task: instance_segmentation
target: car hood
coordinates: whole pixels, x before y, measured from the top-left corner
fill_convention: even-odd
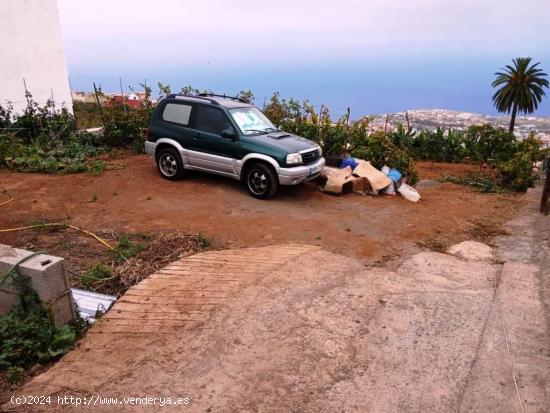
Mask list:
[[[314,149],[318,146],[315,142],[297,135],[278,132],[265,135],[247,136],[245,139],[251,143],[257,145],[271,148],[279,151],[283,151],[290,154],[310,149]]]

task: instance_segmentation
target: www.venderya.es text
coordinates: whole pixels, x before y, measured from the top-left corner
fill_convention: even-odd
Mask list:
[[[76,406],[103,406],[107,405],[148,406],[158,406],[162,407],[171,406],[177,407],[191,404],[191,397],[168,397],[146,396],[113,397],[100,395],[80,396],[68,395],[46,396],[36,396],[32,395],[24,396],[17,396],[13,395],[10,400],[11,404],[16,405],[43,405]]]

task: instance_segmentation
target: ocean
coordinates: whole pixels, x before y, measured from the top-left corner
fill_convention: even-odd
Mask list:
[[[336,116],[343,114],[349,106],[353,119],[368,114],[391,113],[415,109],[433,109],[438,108],[492,115],[496,114],[491,98],[494,91],[491,86],[496,71],[512,59],[454,59],[438,60],[417,58],[404,60],[394,59],[377,60],[352,63],[318,62],[310,64],[293,64],[287,61],[241,66],[237,64],[225,65],[210,63],[202,65],[169,64],[165,61],[156,65],[128,65],[110,66],[108,72],[103,68],[90,71],[68,65],[73,89],[89,91],[93,89],[92,82],[101,85],[105,92],[120,92],[119,77],[122,77],[123,87],[127,92],[130,85],[140,90],[138,83],[147,79],[147,83],[153,86],[154,96],[158,94],[157,82],[171,85],[172,92],[178,92],[182,86],[190,85],[199,89],[210,89],[216,93],[234,95],[240,90],[251,89],[254,94],[256,103],[260,108],[276,91],[284,98],[308,99],[317,109],[322,104],[329,107]],[[550,116],[550,100],[547,96],[534,116]],[[550,72],[550,58],[543,60],[541,66]]]

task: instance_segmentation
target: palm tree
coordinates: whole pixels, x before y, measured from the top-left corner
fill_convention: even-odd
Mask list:
[[[534,112],[545,95],[543,88],[549,86],[549,82],[544,78],[548,75],[537,67],[540,63],[531,64],[532,59],[528,57],[526,58],[517,58],[513,59],[513,66],[507,65],[498,72],[494,74],[498,77],[492,83],[493,88],[500,87],[493,96],[494,104],[499,113],[511,113],[511,118],[509,130],[513,134],[517,112],[522,112],[526,114]]]

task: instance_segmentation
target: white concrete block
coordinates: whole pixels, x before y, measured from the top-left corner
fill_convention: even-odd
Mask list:
[[[21,275],[29,277],[31,286],[37,293],[42,302],[53,310],[55,325],[62,325],[74,319],[74,306],[64,266],[64,258],[43,254],[38,254],[27,259],[18,265],[18,270]],[[3,274],[23,258],[31,256],[32,252],[0,244],[0,274]],[[0,286],[0,313],[4,314],[9,311],[15,300],[14,292],[10,284],[6,283]]]

